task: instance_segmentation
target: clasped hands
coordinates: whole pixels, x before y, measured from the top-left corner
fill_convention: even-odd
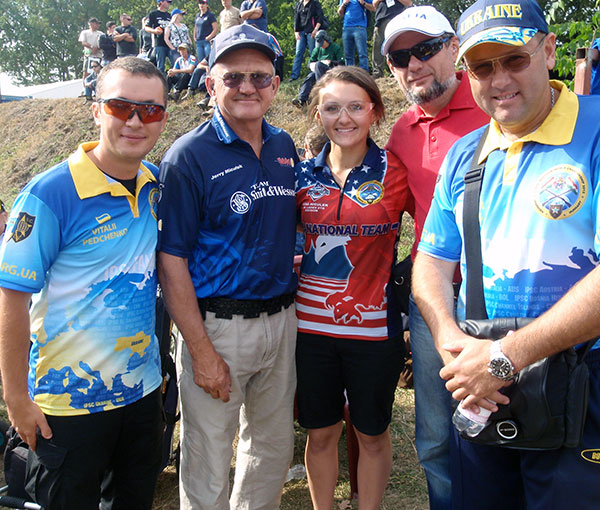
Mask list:
[[[442,348],[447,355],[441,354],[445,365],[439,372],[440,377],[447,381],[445,387],[452,393],[452,397],[459,401],[464,400],[463,406],[472,408],[478,406],[497,412],[498,408],[494,403],[508,404],[510,399],[499,391],[503,386],[507,386],[512,383],[502,381],[489,373],[488,366],[490,359],[490,352],[491,340],[483,340],[474,338],[459,331],[455,333],[442,344]]]

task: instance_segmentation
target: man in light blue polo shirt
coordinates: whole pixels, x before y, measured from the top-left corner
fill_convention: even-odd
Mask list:
[[[98,509],[100,500],[115,507],[150,510],[159,469],[162,442],[161,375],[158,343],[154,334],[156,290],[155,253],[157,237],[157,168],[141,160],[153,148],[166,122],[166,84],[163,75],[148,61],[124,56],[103,69],[97,81],[97,101],[92,104],[94,119],[100,130],[100,142],[84,143],[66,160],[34,178],[16,198],[0,250],[0,362],[4,394],[11,423],[31,450],[28,461],[27,490],[34,501],[49,509]]]
[[[374,12],[375,8],[373,4],[373,0],[340,0],[337,12],[340,17],[343,17],[343,25],[342,38],[346,65],[355,65],[355,51],[358,55],[358,65],[368,72],[369,68],[367,46],[367,27],[368,23],[367,10]]]
[[[509,399],[497,391],[523,368],[547,356],[598,335],[598,292],[583,284],[584,292],[577,290],[588,273],[598,274],[600,211],[600,125],[597,119],[600,97],[575,95],[562,83],[549,80],[548,72],[555,64],[555,35],[550,32],[537,0],[479,0],[462,14],[458,24],[459,60],[463,56],[476,102],[492,119],[477,163],[485,162],[479,207],[484,301],[488,317],[541,317],[528,326],[496,341],[474,339],[459,331],[453,315],[452,277],[459,262],[463,278],[457,312],[459,320],[465,317],[466,270],[463,220],[464,180],[484,127],[463,137],[450,149],[441,169],[432,204],[424,226],[413,271],[414,298],[432,333],[438,351],[445,355],[446,365],[440,372],[455,399],[494,410]],[[596,508],[600,497],[600,485],[592,482],[600,472],[594,455],[600,444],[600,349],[593,349],[585,359],[591,377],[587,417],[579,447],[534,451],[478,445],[457,437],[451,453],[453,506],[464,510],[499,509],[559,510],[576,504],[579,508]],[[493,370],[498,363],[506,369],[505,374]]]

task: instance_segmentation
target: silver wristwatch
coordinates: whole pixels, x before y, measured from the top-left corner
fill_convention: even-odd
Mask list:
[[[490,349],[490,361],[488,365],[488,370],[490,374],[504,381],[511,381],[514,377],[514,366],[507,356],[503,352],[501,346],[501,339],[492,342]]]

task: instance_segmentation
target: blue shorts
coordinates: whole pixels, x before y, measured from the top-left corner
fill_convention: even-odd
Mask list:
[[[592,509],[599,507],[600,501],[600,349],[590,351],[586,359],[590,374],[590,390],[587,414],[582,441],[578,447],[546,451],[528,451],[478,445],[459,438],[455,430],[451,445],[450,463],[451,467],[453,508],[464,510],[520,510],[561,510],[568,508]]]
[[[342,421],[345,402],[344,392],[346,392],[351,420],[355,428],[363,434],[375,436],[384,433],[391,420],[392,407],[399,376],[405,362],[405,345],[402,337],[381,341],[356,340],[304,333],[298,333],[296,349],[298,420],[301,426],[310,429],[327,427]]]

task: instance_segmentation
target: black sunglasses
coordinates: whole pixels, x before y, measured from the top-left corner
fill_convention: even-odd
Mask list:
[[[165,115],[165,107],[158,104],[150,103],[136,102],[118,98],[110,98],[108,99],[97,99],[97,103],[103,103],[105,112],[110,115],[115,117],[123,121],[129,120],[137,113],[142,123],[146,124],[163,120]]]
[[[0,212],[5,212],[6,210],[4,202],[0,199]]]
[[[425,62],[440,52],[444,46],[453,36],[442,36],[437,38],[431,39],[415,45],[411,48],[398,50],[390,52],[387,57],[390,62],[394,67],[401,68],[406,68],[410,61],[411,55],[416,57],[419,60]]]

